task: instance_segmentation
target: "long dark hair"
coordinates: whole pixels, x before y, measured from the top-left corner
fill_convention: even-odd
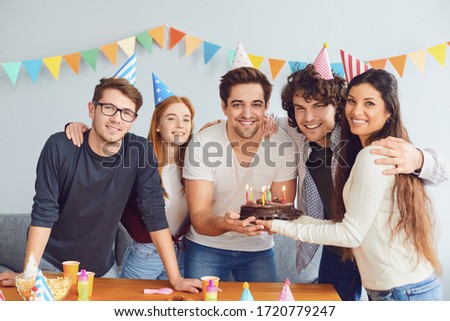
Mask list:
[[[434,222],[432,215],[432,208],[430,200],[425,190],[423,181],[413,174],[398,174],[395,178],[391,196],[391,209],[389,222],[394,224],[391,238],[401,231],[405,233],[407,241],[413,244],[419,256],[426,258],[432,265],[436,272],[440,272],[440,264],[438,260],[433,236]],[[367,83],[374,87],[381,95],[390,116],[381,130],[372,134],[366,141],[367,146],[374,141],[391,136],[401,138],[410,143],[407,132],[403,125],[398,94],[398,85],[394,76],[386,71],[377,69],[370,69],[352,79],[347,88],[347,95],[354,86]],[[345,206],[343,201],[342,192],[356,158],[362,146],[358,136],[351,133],[347,119],[343,117],[341,128],[341,140],[340,157],[345,160],[347,166],[338,165],[336,176],[336,199],[333,217],[335,221],[342,221],[345,213]],[[400,217],[398,222],[392,222],[393,206],[396,199]],[[350,256],[350,249],[345,249],[344,256]]]

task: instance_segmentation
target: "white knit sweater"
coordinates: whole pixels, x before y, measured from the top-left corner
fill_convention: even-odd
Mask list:
[[[388,166],[375,165],[375,159],[382,157],[369,153],[373,147],[369,146],[365,148],[359,153],[343,191],[346,213],[342,222],[338,223],[325,220],[315,219],[305,215],[294,221],[290,222],[274,220],[272,226],[272,231],[305,242],[353,248],[353,252],[360,272],[363,285],[366,289],[377,290],[387,290],[394,287],[421,281],[428,277],[433,271],[431,264],[423,258],[418,258],[417,253],[411,243],[405,241],[405,236],[403,232],[397,233],[392,240],[392,229],[399,219],[399,212],[395,199],[393,218],[392,222],[389,226],[389,220],[391,201],[391,192],[394,182],[394,177],[381,174]]]

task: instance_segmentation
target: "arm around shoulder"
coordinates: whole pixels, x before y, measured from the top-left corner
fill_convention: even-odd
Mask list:
[[[419,173],[419,178],[423,179],[427,184],[432,185],[437,185],[444,182],[449,179],[450,175],[450,163],[447,159],[440,155],[433,149],[426,148],[424,149],[419,149],[423,155],[423,164],[421,169]]]

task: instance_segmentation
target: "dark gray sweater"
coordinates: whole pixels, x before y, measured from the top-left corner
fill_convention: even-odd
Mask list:
[[[63,133],[54,134],[48,139],[41,153],[37,167],[36,190],[32,212],[31,226],[52,228],[51,234],[43,255],[44,258],[58,268],[62,268],[62,262],[66,260],[80,260],[80,267],[95,272],[97,277],[107,273],[114,263],[113,246],[119,222],[130,195],[136,195],[138,207],[148,231],[155,231],[167,228],[161,183],[152,146],[145,138],[129,133],[125,136],[119,152],[112,157],[100,157],[92,151],[87,142],[89,131],[84,136],[85,143],[79,148],[73,145]]]

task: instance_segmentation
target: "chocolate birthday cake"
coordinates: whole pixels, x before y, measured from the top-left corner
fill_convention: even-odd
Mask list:
[[[250,203],[242,205],[240,211],[240,219],[245,219],[251,216],[257,217],[255,219],[266,220],[278,219],[283,220],[292,220],[296,219],[300,216],[301,212],[295,209],[293,203],[282,203],[281,199],[277,198],[273,198],[271,202],[267,202],[263,205],[261,200],[259,198],[256,203]]]

